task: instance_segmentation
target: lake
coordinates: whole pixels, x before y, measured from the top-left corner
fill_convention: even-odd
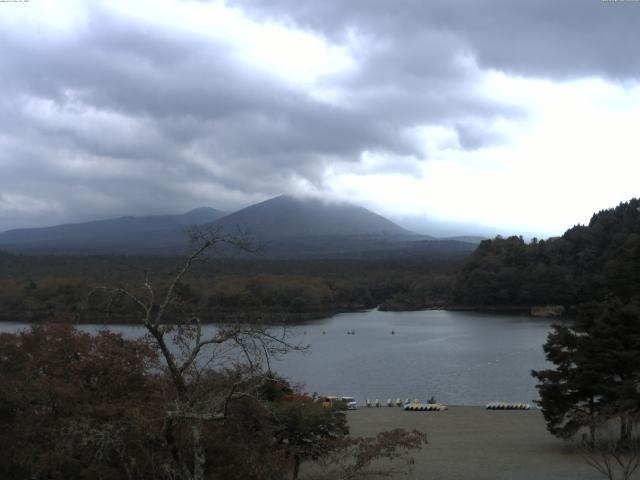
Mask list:
[[[433,396],[439,402],[456,405],[483,405],[490,401],[530,402],[538,397],[530,370],[548,368],[542,349],[551,325],[551,320],[514,315],[441,311],[385,312],[371,310],[362,312],[340,314],[326,319],[291,328],[297,342],[311,346],[307,352],[294,352],[273,363],[273,368],[293,382],[304,383],[306,391],[355,397],[361,405],[367,399],[407,398],[425,400]],[[114,325],[108,328],[131,337],[141,336],[145,330],[137,326]],[[26,327],[24,323],[0,323],[0,330],[13,331]],[[85,324],[82,329],[94,331],[101,326]]]

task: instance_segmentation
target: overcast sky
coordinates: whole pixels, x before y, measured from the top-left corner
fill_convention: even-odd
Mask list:
[[[175,213],[206,205],[229,211],[283,193],[320,196],[355,202],[388,216],[419,217],[496,226],[504,231],[554,235],[577,223],[587,222],[594,211],[610,207],[640,194],[640,2],[588,0],[243,0],[222,2],[153,0],[59,1],[32,0],[27,2],[0,2],[0,230],[132,214]]]

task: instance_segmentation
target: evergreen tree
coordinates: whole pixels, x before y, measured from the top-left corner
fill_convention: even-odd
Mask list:
[[[576,434],[582,427],[595,425],[594,419],[601,397],[597,383],[599,378],[596,364],[591,364],[584,339],[578,328],[555,325],[544,347],[546,358],[556,366],[556,368],[542,371],[533,371],[532,375],[540,382],[537,386],[541,398],[540,404],[549,432],[561,438],[569,438]],[[591,437],[593,441],[594,432],[592,428]]]
[[[582,306],[578,317],[571,326],[555,325],[544,347],[547,359],[555,365],[555,369],[531,372],[540,382],[537,387],[541,398],[540,404],[550,433],[562,438],[570,438],[584,427],[589,427],[593,443],[597,426],[614,418],[620,418],[620,441],[627,442],[631,429],[631,421],[640,411],[640,308],[637,300],[624,305],[619,299],[611,299],[599,304],[593,303]]]

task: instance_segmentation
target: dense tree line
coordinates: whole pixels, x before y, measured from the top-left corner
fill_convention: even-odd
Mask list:
[[[534,239],[528,244],[520,237],[498,238],[482,242],[474,253],[466,260],[456,276],[452,301],[456,304],[469,305],[520,305],[553,304],[573,306],[612,294],[626,302],[640,291],[640,200],[634,199],[615,208],[602,211],[594,215],[587,226],[576,226],[568,230],[562,237],[545,240]]]
[[[411,266],[406,268],[397,264],[353,264],[327,272],[311,263],[311,273],[297,272],[301,265],[272,263],[254,265],[242,274],[237,272],[238,263],[230,263],[223,272],[214,272],[221,265],[214,262],[205,266],[200,264],[180,283],[177,293],[185,306],[199,313],[205,321],[244,319],[250,320],[261,319],[275,322],[300,320],[323,317],[338,312],[371,308],[381,304],[394,308],[411,308],[428,304],[445,304],[450,290],[451,275],[440,268]],[[0,279],[0,314],[2,320],[82,322],[132,322],[130,304],[125,298],[107,303],[88,298],[93,287],[101,282],[132,284],[140,280],[145,270],[113,272],[100,280],[101,264],[87,267],[78,276],[64,275],[56,269],[41,276],[15,273]],[[163,264],[150,263],[159,270],[147,269],[148,275],[161,281],[172,271]],[[259,272],[262,267],[270,272]]]

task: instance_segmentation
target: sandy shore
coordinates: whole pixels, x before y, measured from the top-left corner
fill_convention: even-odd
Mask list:
[[[419,429],[427,434],[429,444],[413,455],[416,465],[410,475],[397,477],[407,479],[452,480],[464,479],[491,480],[521,479],[528,480],[589,480],[605,479],[602,475],[586,465],[578,453],[568,444],[551,436],[546,430],[543,418],[539,411],[493,411],[478,407],[454,406],[443,412],[409,412],[396,407],[365,408],[347,413],[352,434],[366,436],[385,430],[396,428]]]

